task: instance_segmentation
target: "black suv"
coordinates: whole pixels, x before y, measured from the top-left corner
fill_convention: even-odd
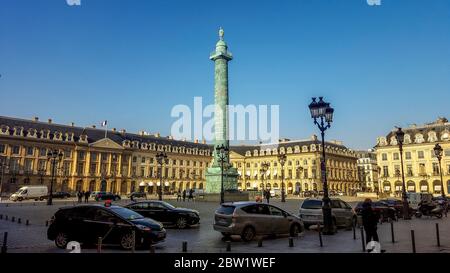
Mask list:
[[[121,197],[118,195],[114,194],[110,192],[98,192],[94,197],[95,201],[103,201],[108,200],[117,201],[121,200]]]
[[[200,222],[199,212],[194,210],[182,208],[177,208],[168,203],[161,201],[144,201],[142,202],[138,202],[127,205],[126,207],[142,215],[169,225],[174,225],[181,230],[190,226],[196,225]]]
[[[117,206],[81,205],[81,206],[61,208],[55,214],[52,218],[51,223],[47,231],[47,236],[49,240],[54,240],[57,247],[65,249],[69,241],[76,241],[82,243],[94,243],[98,242],[98,238],[102,237],[102,244],[118,244],[124,249],[130,250],[133,246],[133,229],[135,232],[135,246],[147,246],[165,240],[166,236],[166,231],[162,224],[151,219],[145,218],[141,215],[131,210]]]

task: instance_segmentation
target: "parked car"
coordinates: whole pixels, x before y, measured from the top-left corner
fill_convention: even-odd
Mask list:
[[[90,198],[95,199],[96,195],[101,192],[99,191],[93,191],[92,193],[91,191]]]
[[[141,201],[143,202],[138,202],[127,205],[126,208],[130,209],[144,216],[161,222],[166,225],[173,225],[180,229],[182,229],[199,224],[200,220],[199,212],[195,210],[182,208],[177,208],[166,202],[160,201]]]
[[[36,201],[40,200],[41,201],[45,199],[48,194],[48,190],[47,186],[25,186],[23,187],[22,187],[15,193],[10,196],[10,200],[15,202],[16,201],[21,201],[30,199],[34,199]]]
[[[391,208],[395,209],[397,218],[403,218],[404,210],[403,205],[403,201],[398,199],[383,199],[379,201],[384,203]],[[411,217],[415,212],[415,211],[408,203],[409,211],[409,216]]]
[[[117,201],[121,200],[121,197],[118,195],[114,194],[110,192],[99,192],[94,196],[95,201],[103,201],[108,200]]]
[[[52,218],[47,232],[47,236],[49,240],[55,241],[56,247],[65,249],[69,241],[76,241],[82,243],[96,243],[99,237],[103,238],[102,244],[118,244],[124,249],[130,250],[133,246],[133,235],[132,231],[134,230],[135,246],[148,246],[152,243],[157,243],[165,240],[166,236],[166,231],[161,223],[145,217],[131,210],[117,206],[85,205],[80,206],[61,208],[55,214]]]
[[[349,204],[337,198],[331,198],[332,217],[334,224],[338,227],[343,227],[350,228],[356,224],[356,213]],[[323,224],[322,201],[321,199],[311,198],[307,198],[301,204],[299,212],[299,216],[302,220],[306,228],[309,228],[309,226],[319,224]]]
[[[397,211],[395,207],[391,207],[388,203],[381,201],[377,201],[379,202],[372,202],[372,208],[377,217],[383,222],[391,220],[397,220]],[[356,211],[357,215],[362,215],[363,202],[359,202],[356,206],[355,209],[355,213]]]
[[[130,194],[126,197],[130,198],[131,201],[134,201],[136,199],[147,199],[147,194],[144,192],[134,192]]]
[[[63,199],[70,198],[71,196],[71,194],[67,192],[55,192],[52,194],[52,198],[57,199]]]
[[[304,231],[304,227],[301,219],[277,207],[272,205],[254,202],[237,202],[233,203],[224,203],[215,211],[214,230],[221,232],[223,236],[228,237],[234,235],[240,235],[243,241],[251,241],[257,235],[270,235],[289,234],[292,236],[296,236]]]
[[[312,191],[305,191],[303,194],[303,196],[307,198],[310,197],[314,197],[318,196],[318,192],[316,191],[310,190]]]

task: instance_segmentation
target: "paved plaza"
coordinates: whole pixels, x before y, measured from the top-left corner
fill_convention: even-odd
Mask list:
[[[45,223],[59,207],[77,205],[72,201],[56,201],[54,205],[50,207],[43,202],[5,203],[0,204],[0,214],[4,217],[0,222],[1,241],[4,232],[8,232],[8,253],[63,253],[68,251],[56,248],[52,241],[47,240],[46,235],[47,228]],[[378,230],[382,247],[388,253],[412,253],[411,230],[415,232],[416,252],[421,253],[450,253],[450,220],[446,218],[438,220],[425,217],[421,219],[414,218],[409,221],[400,220],[394,224],[395,243],[392,243],[391,227],[389,223],[380,224]],[[320,246],[319,234],[313,230],[308,230],[299,237],[294,239],[294,247],[289,247],[289,237],[263,238],[263,246],[259,248],[257,240],[247,243],[241,241],[239,237],[233,237],[231,243],[231,252],[258,253],[362,253],[361,231],[356,229],[356,240],[352,230],[340,229],[335,236],[323,236],[323,247]],[[167,240],[155,247],[155,253],[177,253],[181,252],[183,240],[188,242],[188,252],[201,253],[217,253],[226,252],[226,243],[222,239],[221,234],[213,230],[214,211],[219,206],[215,203],[201,202],[178,202],[174,200],[168,201],[176,206],[196,209],[200,212],[201,224],[197,227],[184,230],[168,229]],[[288,211],[297,215],[301,200],[293,199],[283,203],[273,199],[272,203]],[[126,252],[117,247],[105,246],[102,252]],[[439,223],[441,247],[437,247],[436,230],[436,223]],[[97,253],[96,246],[82,248],[82,252],[89,253]],[[349,203],[353,206],[357,204],[355,199],[348,199]],[[117,203],[122,206],[130,201],[124,200]],[[137,252],[149,252],[149,250],[137,250]],[[29,227],[25,225],[27,219],[30,223]],[[15,222],[10,220],[15,216]],[[19,217],[22,223],[17,223]],[[8,216],[8,220],[4,219]]]

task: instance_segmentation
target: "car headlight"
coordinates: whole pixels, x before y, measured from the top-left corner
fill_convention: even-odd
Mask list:
[[[143,225],[137,224],[136,226],[139,230],[146,231],[150,232],[151,230],[151,228]]]

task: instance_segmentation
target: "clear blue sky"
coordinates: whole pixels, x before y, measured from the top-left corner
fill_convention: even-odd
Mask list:
[[[235,59],[230,63],[230,104],[280,104],[282,137],[305,138],[317,132],[310,119],[307,107],[311,96],[323,95],[335,108],[335,121],[327,136],[344,141],[351,148],[369,148],[375,145],[377,135],[386,135],[393,126],[432,121],[439,116],[449,116],[450,86],[450,0],[382,0],[382,6],[369,6],[365,0],[217,1],[159,0],[81,0],[81,7],[68,6],[65,0],[0,0],[0,115],[28,118],[39,116],[43,121],[51,117],[55,122],[85,125],[98,124],[107,118],[111,127],[125,128],[129,131],[147,130],[168,135],[173,121],[169,113],[175,104],[193,104],[193,96],[203,96],[206,103],[213,102],[213,64],[208,57],[216,44],[218,26],[225,28],[225,38]]]

